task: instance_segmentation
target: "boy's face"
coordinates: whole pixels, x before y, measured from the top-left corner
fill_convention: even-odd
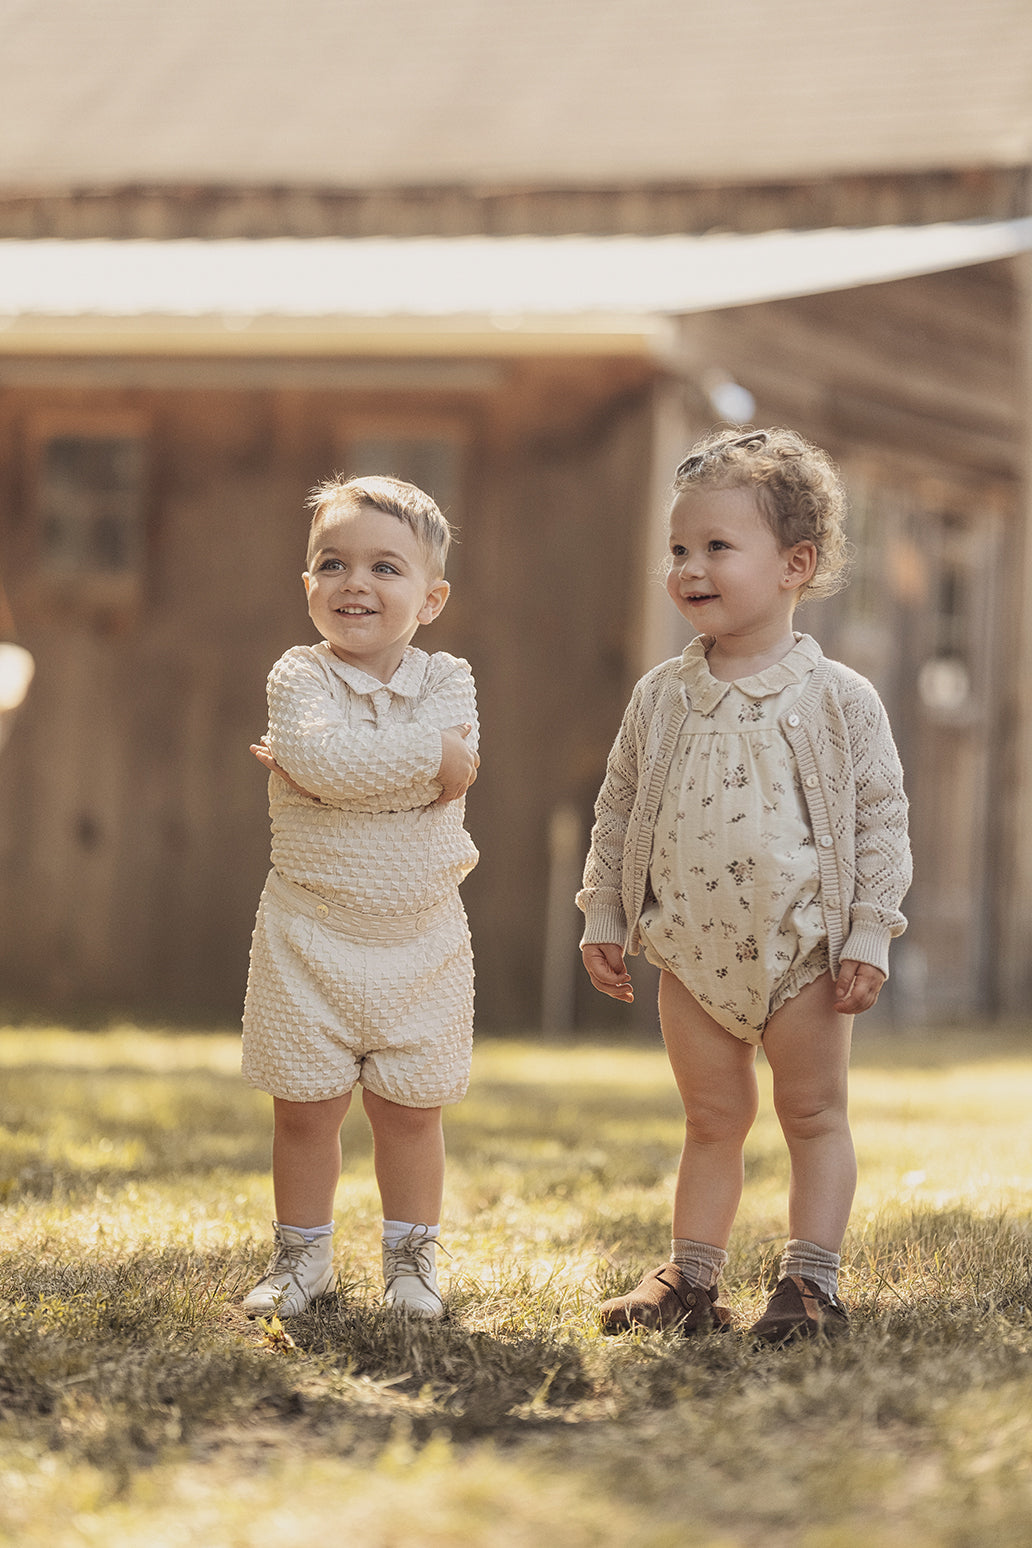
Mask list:
[[[393,676],[418,625],[431,622],[443,608],[449,592],[448,582],[431,575],[423,552],[412,530],[401,520],[364,503],[356,507],[329,511],[315,524],[309,568],[303,575],[311,620],[337,657],[386,682]]]

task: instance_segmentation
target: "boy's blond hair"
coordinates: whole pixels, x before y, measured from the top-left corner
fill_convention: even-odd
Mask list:
[[[308,562],[312,559],[316,534],[322,519],[334,511],[345,513],[367,505],[399,519],[413,531],[433,580],[443,577],[448,552],[453,535],[451,527],[432,498],[416,486],[386,475],[345,478],[340,474],[313,487],[307,498],[306,506],[313,511],[308,542]]]
[[[801,542],[813,543],[818,554],[815,573],[802,591],[801,596],[829,596],[844,586],[850,553],[844,530],[846,494],[839,472],[829,456],[795,432],[781,428],[746,431],[736,428],[714,432],[697,443],[677,468],[673,486],[674,498],[689,488],[702,486],[718,488],[752,487],[762,513],[781,548],[790,548]]]

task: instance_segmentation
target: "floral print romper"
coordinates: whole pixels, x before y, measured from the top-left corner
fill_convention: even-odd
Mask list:
[[[741,1040],[758,1045],[771,1014],[830,967],[820,894],[819,866],[801,782],[792,751],[778,724],[799,695],[820,654],[815,642],[804,636],[781,661],[759,674],[730,683],[711,675],[700,635],[685,652],[682,673],[692,709],[669,770],[656,821],[650,869],[650,890],[640,924],[647,959],[673,973],[721,1026]]]

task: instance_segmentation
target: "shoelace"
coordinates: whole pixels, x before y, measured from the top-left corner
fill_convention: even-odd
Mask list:
[[[401,1273],[415,1274],[429,1288],[428,1280],[434,1268],[429,1249],[436,1244],[424,1238],[417,1238],[413,1232],[395,1247],[388,1246],[384,1248],[389,1280]]]
[[[285,1273],[296,1279],[297,1273],[303,1266],[307,1257],[315,1246],[315,1242],[289,1242],[281,1240],[271,1259],[263,1278],[268,1279],[276,1275]]]

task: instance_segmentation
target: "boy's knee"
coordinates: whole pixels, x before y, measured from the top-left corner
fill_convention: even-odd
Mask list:
[[[306,1141],[316,1139],[326,1132],[332,1132],[339,1129],[347,1110],[349,1098],[345,1096],[326,1101],[298,1102],[274,1099],[274,1124],[276,1135],[287,1140]]]
[[[363,1089],[363,1102],[366,1113],[374,1129],[379,1128],[395,1134],[420,1135],[439,1126],[442,1112],[440,1107],[425,1108],[409,1107],[388,1100],[367,1089]]]

